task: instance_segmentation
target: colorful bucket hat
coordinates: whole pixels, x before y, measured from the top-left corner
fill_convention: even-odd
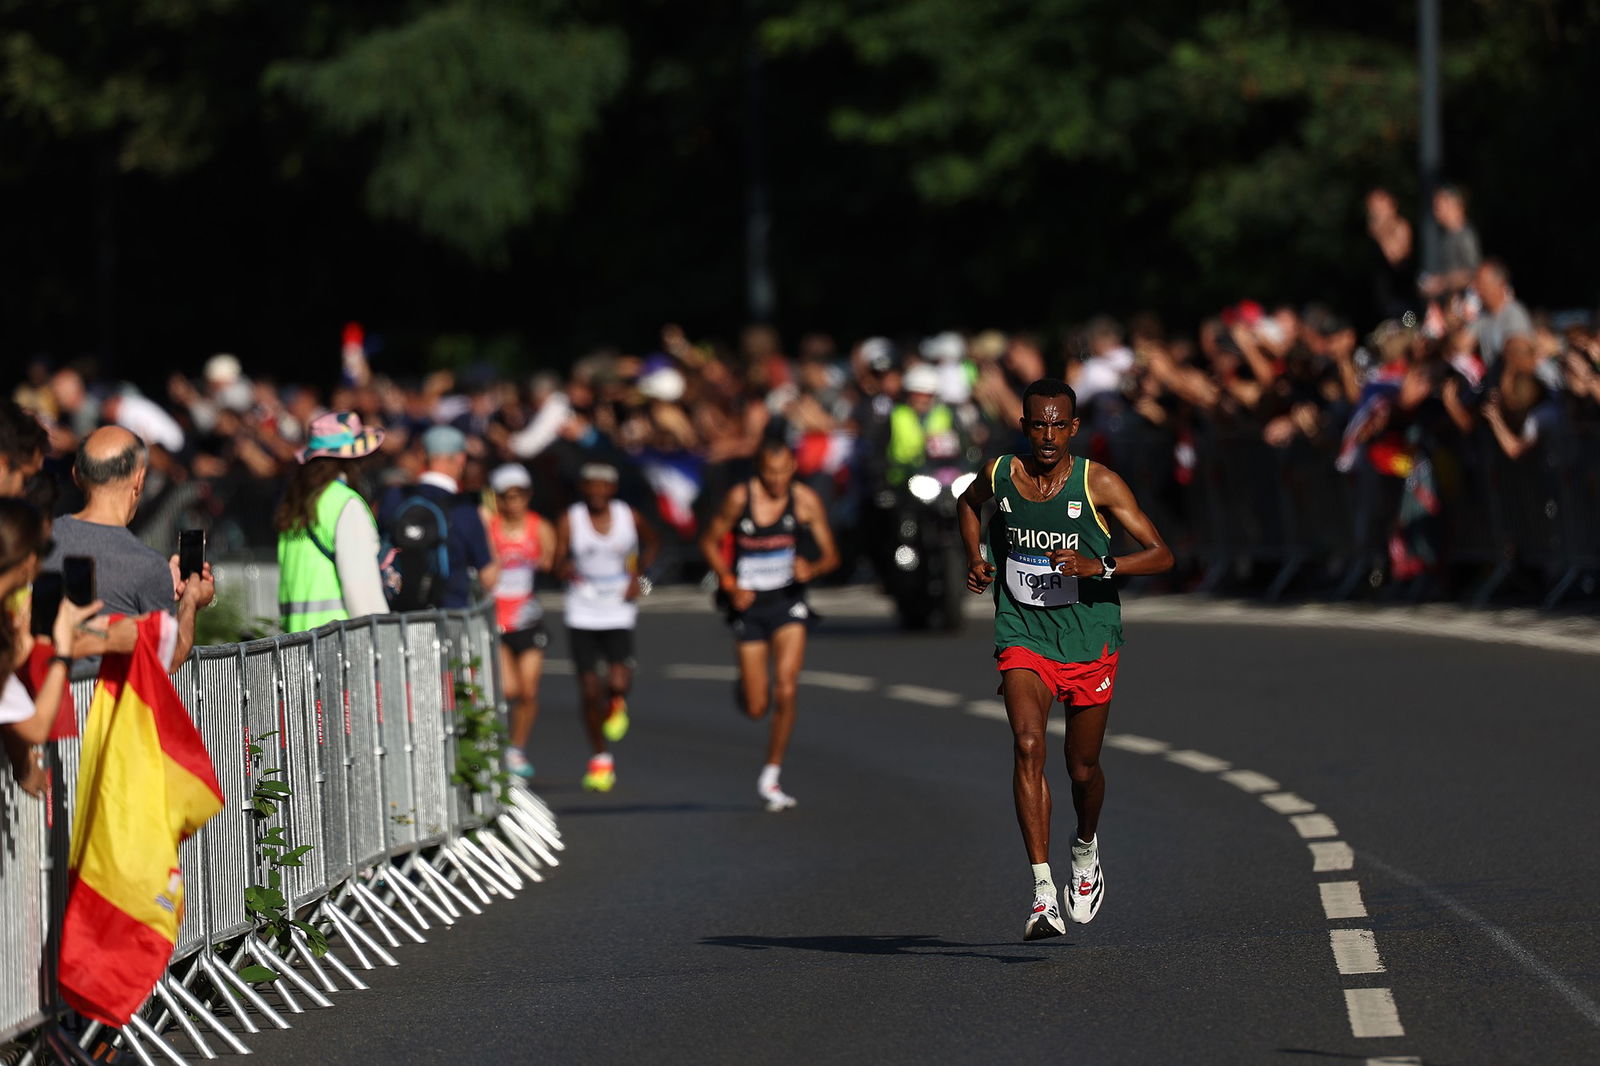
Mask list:
[[[327,413],[317,417],[310,425],[307,445],[298,454],[298,461],[303,464],[314,458],[325,457],[355,459],[369,455],[377,450],[384,438],[384,430],[377,428],[364,428],[359,415],[352,411]]]

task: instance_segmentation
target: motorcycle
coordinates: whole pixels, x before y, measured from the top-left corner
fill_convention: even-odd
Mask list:
[[[932,464],[906,478],[904,484],[886,489],[879,499],[892,513],[883,574],[885,588],[892,599],[902,628],[920,631],[934,625],[950,633],[961,629],[968,568],[957,522],[957,499],[977,475],[954,465]]]

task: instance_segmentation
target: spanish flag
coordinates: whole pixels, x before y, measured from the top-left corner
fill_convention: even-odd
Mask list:
[[[81,1014],[112,1026],[123,1026],[146,999],[171,958],[184,907],[183,883],[178,865],[178,845],[223,808],[223,796],[207,752],[166,671],[176,634],[175,619],[157,612],[139,621],[135,649],[126,655],[106,655],[84,729],[71,846],[68,899],[61,939],[60,986],[66,1001]]]

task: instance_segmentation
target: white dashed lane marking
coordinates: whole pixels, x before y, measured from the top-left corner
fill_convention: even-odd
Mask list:
[[[1361,895],[1359,883],[1355,881],[1337,881],[1318,884],[1325,916],[1330,920],[1368,917],[1368,913]]]
[[[1371,930],[1359,929],[1330,929],[1330,942],[1338,971],[1344,975],[1353,975],[1385,972],[1385,968],[1378,951],[1374,934]]]
[[[1332,841],[1330,842],[1316,842],[1308,845],[1313,857],[1313,872],[1338,872],[1351,870],[1354,863],[1353,849],[1344,841]]]
[[[800,683],[814,685],[846,691],[865,692],[876,688],[878,682],[873,678],[861,675],[807,669],[802,671],[799,678]]]
[[[1422,1058],[1415,1056],[1385,1056],[1376,1058],[1370,1058],[1366,1060],[1366,1066],[1421,1066]]]
[[[1162,741],[1131,734],[1109,734],[1104,741],[1105,745],[1136,754],[1155,754],[1169,750],[1170,745]]]
[[[1292,816],[1289,820],[1302,838],[1309,839],[1338,836],[1338,830],[1333,820],[1325,814],[1307,814]]]
[[[1221,774],[1221,779],[1248,793],[1276,792],[1280,787],[1277,781],[1265,775],[1254,771],[1240,769]]]
[[[694,664],[672,664],[665,667],[665,673],[668,678],[678,680],[733,681],[738,680],[739,674],[737,667],[724,665]]]
[[[1405,1035],[1391,990],[1387,988],[1361,988],[1357,989],[1346,989],[1344,993],[1352,1032],[1358,1038],[1396,1037]],[[1368,1060],[1382,1062],[1388,1061],[1413,1062],[1420,1061],[1415,1058],[1394,1060]]]
[[[887,686],[884,692],[888,698],[940,707],[951,707],[962,703],[962,696],[949,690],[929,688],[921,686],[902,684]]]
[[[1276,813],[1288,815],[1305,813],[1316,810],[1316,805],[1293,793],[1287,792],[1282,792],[1263,796],[1261,801]]]
[[[1232,768],[1232,764],[1226,761],[1199,751],[1191,750],[1185,750],[1166,754],[1167,760],[1204,773],[1212,773]]]
[[[1003,702],[995,699],[971,700],[967,706],[967,713],[980,717],[1002,721],[1008,721],[1009,717]]]

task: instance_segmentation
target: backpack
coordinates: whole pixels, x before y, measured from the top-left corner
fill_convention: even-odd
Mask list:
[[[448,523],[444,512],[436,502],[419,493],[413,493],[400,501],[384,527],[381,569],[387,598],[391,609],[398,612],[428,609],[442,606],[450,571],[448,551]]]

